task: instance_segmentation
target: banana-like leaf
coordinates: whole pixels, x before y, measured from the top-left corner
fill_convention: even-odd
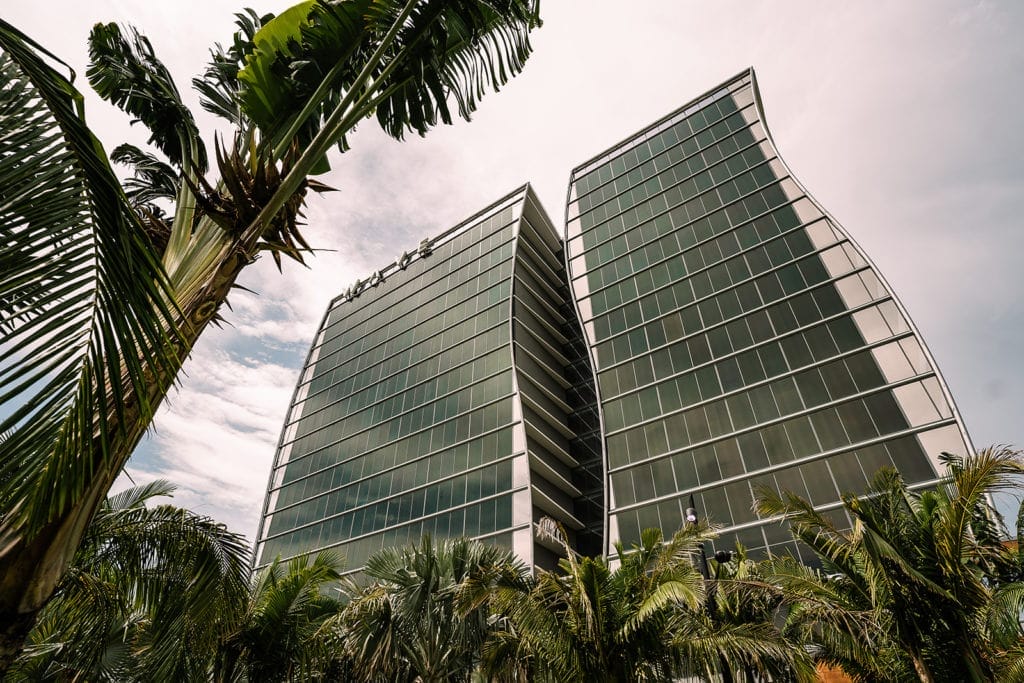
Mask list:
[[[170,340],[173,319],[165,277],[100,145],[84,122],[81,94],[45,60],[50,54],[9,24],[0,20],[0,274],[0,314],[3,318],[3,334],[0,338],[0,433],[10,433],[0,447],[0,535],[11,539],[29,534],[68,510],[107,463],[112,443],[153,412],[145,389],[153,374],[177,367]],[[140,415],[125,415],[123,399],[128,392],[137,395]]]
[[[302,2],[264,26],[255,38],[255,48],[237,75],[243,84],[240,95],[242,107],[277,149],[294,138],[302,146],[312,138],[352,88],[358,88],[361,105],[353,107],[353,118],[332,140],[344,145],[344,137],[359,120],[376,112],[379,123],[389,135],[400,139],[408,129],[422,135],[439,122],[452,123],[448,100],[455,99],[460,116],[468,119],[486,90],[497,89],[521,71],[531,51],[528,32],[540,24],[537,1],[425,0],[394,1],[348,0],[336,3]],[[362,67],[380,47],[384,51],[365,82],[359,80]],[[393,41],[381,42],[397,21],[402,21]]]
[[[328,8],[308,0],[299,3],[265,24],[254,36],[252,52],[244,56],[244,65],[238,72],[240,104],[246,115],[271,139],[275,139],[304,107],[308,98],[317,88],[331,68],[340,63],[342,71],[336,74],[331,98],[323,104],[317,103],[317,116],[301,128],[297,138],[300,145],[309,141],[325,115],[324,108],[337,102],[337,91],[354,80],[360,60],[356,58],[356,51],[365,49],[366,17],[371,17],[371,0],[352,0]]]
[[[254,51],[254,38],[259,29],[273,18],[272,14],[261,16],[251,9],[236,14],[236,24],[239,29],[235,34],[231,45],[226,50],[218,44],[211,52],[211,61],[201,77],[194,78],[192,82],[194,88],[199,92],[201,106],[206,110],[230,122],[241,131],[248,129],[248,119],[243,116],[239,102],[239,83],[238,74],[244,63],[245,57]]]
[[[289,104],[285,99],[289,91],[277,85],[287,74],[274,72],[277,53],[287,53],[291,42],[298,43],[302,38],[301,29],[310,25],[310,14],[316,5],[316,0],[304,0],[264,24],[252,38],[252,52],[245,57],[245,67],[238,72],[238,79],[247,86],[243,98],[247,115],[266,125],[278,118],[283,108]]]
[[[89,41],[90,65],[86,73],[90,83],[99,95],[143,123],[150,132],[149,142],[161,150],[174,165],[187,170],[194,163],[200,173],[205,172],[207,165],[206,153],[191,113],[183,104],[178,90],[168,70],[156,56],[149,40],[130,27],[125,36],[118,24],[95,24],[90,34]]]
[[[60,680],[204,680],[218,642],[234,629],[245,610],[248,593],[249,548],[246,539],[213,520],[170,505],[145,506],[151,498],[169,495],[175,488],[163,480],[125,490],[107,499],[95,516],[54,599],[46,606],[23,654],[16,663],[13,679],[44,679],[42,671],[61,672]]]
[[[389,94],[376,108],[377,122],[390,135],[400,140],[408,129],[422,135],[439,122],[451,124],[452,116],[447,103],[449,96],[456,101],[459,115],[467,121],[488,89],[497,90],[523,69],[532,50],[528,32],[539,24],[538,3],[513,0],[482,2],[476,0],[434,1],[418,4],[398,39],[400,59],[397,68],[385,77],[377,90]]]

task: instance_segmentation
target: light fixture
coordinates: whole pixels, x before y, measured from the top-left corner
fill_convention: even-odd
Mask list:
[[[685,518],[688,523],[692,524],[696,524],[698,520],[697,513],[694,500],[692,493],[689,498],[689,505],[685,512]]]

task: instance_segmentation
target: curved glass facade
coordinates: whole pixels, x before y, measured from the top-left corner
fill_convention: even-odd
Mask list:
[[[534,543],[531,522],[542,514],[557,518],[582,542],[600,548],[601,512],[588,502],[601,487],[599,447],[595,447],[597,416],[589,368],[576,317],[565,315],[568,300],[560,238],[527,186],[475,216],[353,285],[332,302],[314,342],[292,402],[273,467],[259,533],[257,566],[323,548],[334,548],[344,555],[350,572],[360,569],[373,551],[418,540],[421,535],[476,537],[513,548],[528,561],[548,565],[550,551]],[[591,420],[589,452],[570,426]]]
[[[784,526],[758,518],[751,507],[757,486],[792,490],[838,516],[841,493],[863,491],[870,476],[882,465],[894,465],[913,486],[929,486],[939,477],[939,452],[966,453],[966,434],[933,363],[899,303],[864,253],[791,175],[769,138],[752,69],[724,84],[572,172],[567,213],[567,260],[574,296],[597,373],[608,492],[608,549],[614,541],[635,542],[642,528],[659,527],[670,534],[681,525],[691,494],[704,517],[727,528],[717,544],[729,548],[737,539],[752,550],[798,551]]]
[[[681,526],[691,495],[702,517],[725,527],[719,547],[741,542],[753,552],[800,552],[783,524],[756,516],[752,503],[759,487],[797,492],[842,523],[841,494],[862,492],[879,466],[894,465],[913,487],[932,486],[941,474],[938,455],[970,451],[967,435],[931,358],[902,307],[866,255],[793,177],[770,139],[752,69],[739,75],[581,166],[571,176],[564,243],[527,185],[352,286],[332,302],[312,347],[290,409],[273,468],[258,539],[257,566],[322,548],[338,548],[354,572],[379,548],[415,541],[422,534],[471,536],[509,547],[533,565],[552,566],[561,548],[533,531],[541,516],[558,520],[579,552],[592,555],[638,541],[641,528],[660,527],[668,536]]]

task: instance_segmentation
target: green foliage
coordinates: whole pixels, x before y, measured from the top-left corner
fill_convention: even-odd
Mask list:
[[[768,578],[779,585],[789,605],[788,626],[819,645],[822,659],[868,677],[892,676],[898,679],[917,677],[924,681],[993,681],[1001,669],[1009,669],[1023,637],[1020,621],[1024,586],[1011,580],[1019,575],[1011,568],[1017,554],[1006,549],[993,527],[997,519],[988,499],[992,493],[1015,486],[1015,478],[1023,469],[1018,453],[1005,449],[989,449],[967,458],[946,457],[950,474],[946,482],[932,490],[910,491],[891,468],[879,471],[867,495],[845,497],[844,506],[853,521],[853,529],[844,530],[797,495],[762,492],[758,510],[765,515],[786,514],[795,537],[811,548],[823,561],[822,573],[815,572],[786,559],[774,562]]]
[[[207,162],[205,148],[199,138],[199,132],[191,113],[184,105],[173,79],[163,63],[156,56],[149,40],[132,28],[126,29],[127,36],[117,24],[95,24],[89,38],[90,65],[86,73],[90,83],[98,95],[121,109],[143,124],[150,132],[149,143],[155,146],[179,169],[195,164],[200,173],[206,170]]]
[[[133,29],[98,23],[90,34],[88,78],[98,94],[144,125],[161,157],[139,149],[120,146],[115,157],[134,166],[135,177],[122,188],[83,118],[81,94],[48,61],[52,55],[0,19],[0,205],[0,332],[0,432],[9,435],[0,445],[0,615],[0,674],[18,650],[27,630],[60,581],[89,522],[172,386],[190,349],[224,303],[238,275],[263,250],[299,258],[307,246],[298,230],[306,191],[324,189],[307,178],[322,167],[329,147],[343,142],[359,121],[376,113],[399,138],[406,125],[422,133],[439,121],[450,121],[445,98],[452,97],[467,116],[486,86],[497,87],[520,70],[529,50],[526,33],[538,24],[535,3],[513,0],[469,2],[360,0],[304,6],[284,14],[277,24],[250,11],[237,15],[240,30],[227,50],[218,49],[202,78],[195,81],[205,108],[229,119],[237,127],[228,147],[217,154],[220,178],[206,179],[206,153],[192,115],[148,40]],[[298,39],[272,39],[279,29],[298,22]]]
[[[155,202],[163,200],[169,202],[174,200],[180,189],[180,182],[178,175],[172,167],[159,159],[154,155],[129,144],[121,144],[111,152],[111,161],[132,167],[134,177],[127,179],[124,184],[125,191],[134,208],[146,207],[151,211],[155,209]]]
[[[12,675],[12,680],[200,680],[206,678],[220,640],[240,616],[246,600],[249,553],[247,541],[212,520],[170,505],[145,506],[151,498],[171,495],[175,488],[162,480],[129,489],[108,499],[98,512],[53,599],[44,610]]]
[[[291,139],[305,147],[324,128],[344,150],[346,133],[360,120],[375,113],[382,128],[391,136],[401,139],[407,129],[422,134],[439,122],[452,123],[448,100],[455,99],[460,116],[468,119],[487,89],[498,89],[522,70],[530,53],[529,31],[540,24],[537,3],[518,0],[483,2],[476,0],[429,0],[407,3],[348,0],[336,3],[302,2],[262,26],[248,42],[237,77],[241,85],[239,100],[244,114],[256,123],[270,145],[280,153]],[[337,113],[345,113],[344,122],[338,120]]]
[[[0,231],[0,331],[4,332],[0,347],[0,431],[10,435],[0,446],[0,502],[7,539],[30,536],[71,509],[100,470],[112,443],[124,436],[124,418],[150,420],[154,409],[144,388],[154,375],[180,362],[169,343],[172,313],[164,274],[99,144],[84,122],[81,93],[45,61],[49,54],[10,25],[0,19],[0,120],[4,121],[0,144],[0,202],[5,205]]]
[[[351,660],[354,667],[353,680],[416,680],[426,682],[469,681],[479,658],[482,645],[495,626],[491,606],[492,595],[498,586],[522,589],[528,584],[529,569],[507,550],[464,538],[435,541],[427,534],[417,546],[381,550],[368,560],[365,573],[371,582],[353,598],[341,616],[332,623],[337,645]]]
[[[613,569],[603,558],[575,557],[561,532],[557,535],[568,552],[558,572],[541,571],[528,591],[499,587],[494,598],[495,608],[508,617],[509,627],[495,636],[484,649],[484,663],[493,675],[516,666],[545,681],[582,681],[668,680],[674,677],[699,676],[720,670],[724,661],[732,668],[746,667],[761,674],[781,672],[800,681],[813,679],[808,656],[792,643],[784,640],[772,623],[770,609],[759,613],[750,621],[737,619],[736,623],[716,619],[718,608],[707,609],[706,583],[695,567],[702,543],[711,535],[706,527],[687,526],[666,542],[657,528],[643,531],[640,544],[628,550],[617,547],[617,567]],[[735,578],[716,586],[722,599],[741,600],[741,582]],[[748,593],[757,592],[748,584]]]
[[[237,629],[225,638],[217,663],[215,680],[228,682],[243,673],[246,680],[266,682],[308,680],[324,675],[329,670],[335,658],[320,635],[320,629],[328,619],[339,612],[342,606],[339,580],[342,561],[336,554],[324,551],[313,556],[295,558],[284,565],[277,559],[254,578],[245,612]]]

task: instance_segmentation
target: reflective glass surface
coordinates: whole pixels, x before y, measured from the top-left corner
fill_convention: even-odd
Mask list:
[[[509,332],[514,243],[524,195],[520,193],[422,254],[374,282],[372,277],[356,297],[338,297],[326,315],[296,392],[273,471],[260,538],[258,565],[321,548],[335,548],[345,557],[348,570],[357,570],[376,549],[417,540],[421,535],[484,537],[512,546],[516,409]]]
[[[604,491],[594,378],[579,322],[571,305],[562,241],[530,189],[526,187],[481,213],[479,217],[352,287],[332,304],[317,335],[294,397],[271,478],[260,535],[258,565],[323,548],[334,548],[345,556],[348,571],[357,572],[376,549],[415,541],[423,534],[475,537],[512,548],[526,561],[549,566],[558,558],[534,543],[532,523],[544,515],[557,519],[584,552],[601,551],[604,515]]]
[[[638,541],[640,529],[655,525],[671,535],[680,525],[691,494],[702,517],[727,527],[718,543],[729,548],[736,539],[753,549],[798,550],[752,511],[758,487],[796,492],[825,508],[837,508],[842,492],[861,492],[881,465],[896,466],[913,486],[934,484],[939,451],[966,452],[965,442],[940,381],[895,299],[859,249],[801,188],[778,157],[761,119],[750,71],[574,172],[571,182],[567,232],[570,278],[596,365],[608,475],[611,534],[606,543]]]

